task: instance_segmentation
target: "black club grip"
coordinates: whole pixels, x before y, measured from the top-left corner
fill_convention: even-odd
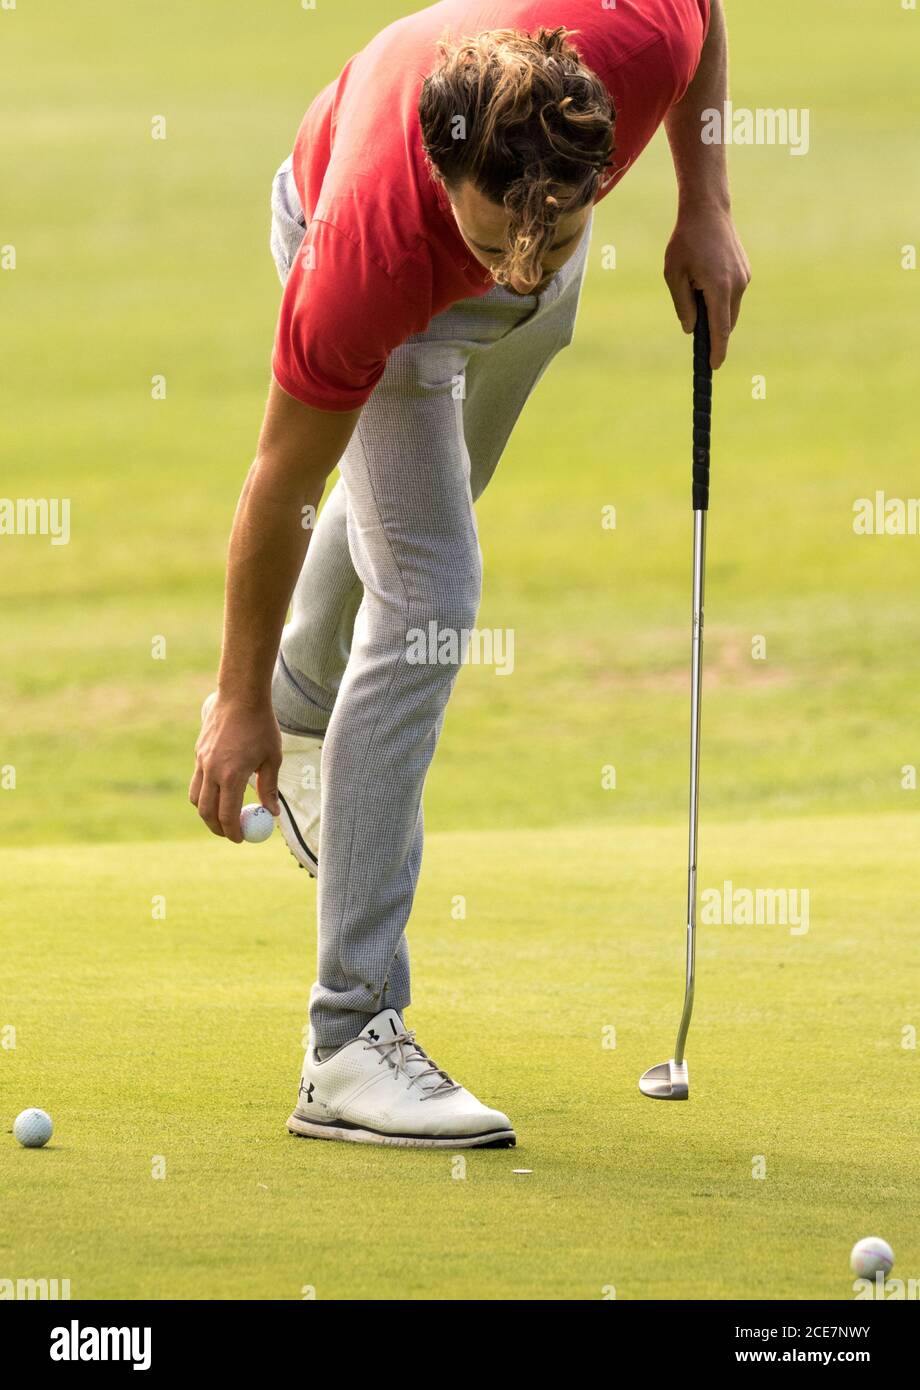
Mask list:
[[[697,317],[694,333],[693,363],[693,509],[707,511],[709,504],[711,418],[712,408],[712,369],[710,363],[711,342],[707,309],[703,293],[696,291]]]

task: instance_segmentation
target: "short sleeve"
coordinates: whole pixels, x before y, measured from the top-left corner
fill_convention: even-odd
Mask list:
[[[366,402],[383,373],[390,353],[421,327],[418,309],[405,289],[374,262],[358,244],[327,221],[313,221],[307,229],[286,284],[279,317],[272,362],[273,375],[285,393],[319,410],[342,411],[357,409]]]

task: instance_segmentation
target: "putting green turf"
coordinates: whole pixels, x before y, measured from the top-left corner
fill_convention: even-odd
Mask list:
[[[4,1109],[42,1104],[58,1125],[48,1150],[27,1152],[0,1135],[0,1187],[5,1193],[0,1275],[71,1278],[73,1297],[297,1298],[311,1285],[319,1298],[597,1299],[612,1285],[620,1298],[852,1298],[847,1252],[857,1236],[882,1231],[894,1246],[901,1275],[920,1268],[915,1132],[904,1125],[906,1099],[916,1085],[916,1054],[901,1047],[903,1026],[916,1018],[916,991],[902,968],[916,941],[913,906],[889,891],[891,859],[914,851],[912,818],[895,815],[710,826],[705,835],[705,883],[793,885],[810,890],[808,932],[795,936],[784,926],[704,926],[700,952],[700,1002],[691,1050],[691,1101],[679,1106],[644,1101],[635,1087],[641,1070],[669,1055],[680,971],[682,833],[664,828],[433,835],[412,934],[419,1003],[408,1015],[433,1053],[516,1120],[519,1148],[457,1156],[295,1140],[283,1127],[297,1088],[308,934],[300,925],[314,891],[276,842],[263,848],[163,843],[41,850],[0,853],[0,876],[22,909],[7,934],[5,968],[18,1046],[4,1057]],[[166,921],[151,920],[152,895],[166,895]],[[467,898],[466,920],[451,915],[456,894]]]
[[[717,379],[704,716],[702,883],[810,889],[811,929],[799,938],[778,927],[704,927],[688,1107],[642,1102],[637,1075],[669,1054],[680,1001],[684,899],[689,620],[688,353],[659,274],[675,198],[662,136],[599,212],[576,341],[543,381],[479,510],[486,574],[481,624],[515,630],[515,674],[472,668],[461,677],[425,799],[430,842],[412,934],[420,1037],[445,1066],[514,1115],[523,1139],[517,1153],[469,1154],[466,1180],[452,1179],[449,1157],[297,1143],[282,1128],[293,1097],[312,956],[312,892],[275,846],[236,852],[206,837],[185,802],[199,704],[214,680],[226,532],[260,421],[279,286],[267,250],[267,188],[310,98],[377,27],[414,7],[411,0],[236,3],[170,0],[148,7],[98,1],[0,10],[4,168],[0,247],[16,247],[16,270],[1,269],[3,497],[70,497],[71,544],[0,537],[0,904],[0,1028],[15,1026],[16,1048],[0,1047],[0,1277],[72,1277],[75,1296],[296,1296],[310,1283],[321,1297],[599,1297],[609,1283],[624,1297],[851,1296],[845,1254],[858,1235],[881,1233],[895,1246],[898,1274],[920,1277],[915,1144],[918,1051],[902,1047],[902,1030],[920,1026],[916,932],[917,792],[902,787],[902,768],[918,765],[916,604],[920,537],[855,537],[855,498],[917,496],[915,364],[920,355],[919,274],[901,269],[902,246],[916,242],[919,14],[855,0],[729,5],[735,105],[809,108],[811,151],[736,147],[731,160],[737,219],[756,273],[729,362]],[[50,1150],[25,1154],[2,1131],[30,1104],[50,1108],[59,1128]],[[453,895],[468,896],[467,921],[450,919]],[[149,916],[156,893],[168,898],[165,923]],[[166,376],[166,400],[150,399],[155,375]]]

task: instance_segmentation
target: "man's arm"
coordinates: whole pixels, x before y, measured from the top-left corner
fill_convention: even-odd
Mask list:
[[[665,277],[684,331],[693,332],[696,316],[694,289],[704,291],[712,335],[711,363],[717,369],[726,358],[729,335],[737,322],[741,300],[751,277],[750,266],[733,224],[724,144],[703,144],[702,111],[713,108],[723,111],[727,95],[727,36],[722,0],[712,0],[710,24],[697,72],[682,100],[670,110],[665,122],[677,178],[679,200],[677,221],[665,256]]]
[[[224,630],[217,699],[203,727],[196,749],[196,767],[188,796],[212,831],[239,843],[241,837],[239,817],[247,779],[257,771],[259,800],[274,814],[278,814],[277,775],[281,760],[280,732],[271,707],[271,682],[287,608],[307,551],[311,532],[304,524],[305,509],[318,507],[327,478],[343,454],[361,411],[341,413],[316,410],[289,397],[273,380],[256,457],[243,488],[232,529],[227,570]]]

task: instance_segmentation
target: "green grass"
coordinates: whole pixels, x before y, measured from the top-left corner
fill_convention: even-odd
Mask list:
[[[918,1275],[915,1166],[904,1131],[904,1098],[917,1083],[917,1053],[900,1047],[900,1029],[918,1024],[913,910],[918,793],[901,789],[901,768],[918,765],[916,599],[920,538],[856,538],[852,502],[875,491],[917,496],[915,366],[920,351],[919,276],[900,268],[901,246],[916,241],[919,18],[893,2],[872,14],[862,0],[729,7],[735,104],[809,107],[812,150],[734,149],[735,212],[756,272],[728,364],[717,379],[704,722],[703,882],[811,887],[813,928],[801,939],[772,928],[708,927],[704,935],[690,1107],[650,1107],[634,1091],[638,1072],[669,1053],[681,977],[689,626],[688,352],[659,273],[675,199],[662,137],[600,210],[577,337],[541,385],[479,510],[487,573],[481,623],[516,630],[515,676],[463,672],[426,794],[431,843],[412,936],[421,1038],[444,1063],[514,1116],[523,1137],[519,1153],[469,1155],[466,1180],[453,1180],[448,1158],[300,1144],[285,1135],[312,961],[310,892],[279,855],[211,844],[185,802],[198,709],[216,668],[225,537],[260,422],[279,287],[267,250],[267,187],[311,96],[382,23],[414,5],[341,1],[134,6],[98,1],[0,11],[3,245],[16,245],[17,269],[0,272],[2,496],[69,496],[72,544],[0,537],[0,768],[15,767],[16,790],[0,790],[0,1026],[16,1025],[17,1048],[0,1051],[0,1130],[23,1105],[47,1104],[59,1128],[47,1153],[0,1144],[0,1190],[11,1196],[0,1231],[0,1274],[61,1274],[86,1296],[296,1296],[310,1282],[322,1297],[597,1297],[608,1282],[624,1297],[849,1296],[846,1249],[873,1230],[893,1241],[901,1274]],[[451,923],[447,903],[459,891],[471,902],[467,923]],[[167,922],[151,922],[150,897],[167,894]],[[153,116],[167,116],[167,140],[150,140]],[[162,1153],[169,1177],[150,1179],[151,1155]],[[150,399],[153,375],[167,376],[167,399]],[[751,1156],[762,1152],[769,1176],[751,1180]],[[617,271],[601,269],[605,244],[617,246]],[[617,506],[617,531],[599,525],[606,504]],[[606,1024],[617,1026],[617,1050],[599,1046]],[[766,400],[751,399],[753,376],[766,376]],[[600,787],[605,765],[616,766],[617,790]]]
[[[702,929],[699,1012],[691,1049],[692,1098],[687,1106],[652,1105],[637,1093],[637,1076],[672,1047],[681,963],[682,834],[676,829],[556,831],[550,840],[527,831],[433,835],[412,932],[418,1004],[409,1015],[433,1053],[516,1121],[518,1150],[467,1154],[462,1178],[456,1156],[294,1140],[284,1129],[299,1074],[311,890],[277,843],[260,850],[177,842],[63,849],[0,852],[1,879],[24,910],[5,931],[5,992],[17,1024],[16,1049],[4,1055],[4,1107],[47,1106],[58,1126],[47,1151],[26,1151],[1,1138],[0,1188],[15,1193],[0,1234],[0,1275],[71,1278],[73,1297],[296,1298],[311,1284],[320,1298],[597,1299],[612,1284],[619,1298],[852,1298],[847,1253],[856,1237],[882,1231],[894,1245],[900,1275],[920,1268],[915,1212],[920,1195],[913,1134],[903,1124],[905,1098],[916,1085],[916,1053],[901,1048],[901,1028],[917,1021],[915,987],[902,968],[916,935],[912,905],[891,890],[891,859],[913,850],[912,818],[892,815],[709,826],[705,839],[708,884],[807,887],[811,897],[809,932],[796,937],[784,926],[712,926]],[[166,921],[151,920],[152,895],[166,895]],[[466,921],[451,918],[454,895],[467,896]],[[751,1177],[757,1155],[767,1163],[765,1179]],[[157,1156],[166,1161],[165,1179],[151,1177]],[[614,1027],[616,1048],[601,1045]]]
[[[21,771],[16,813],[4,815],[5,843],[197,835],[182,798],[198,705],[214,679],[225,537],[260,419],[278,288],[265,243],[267,186],[310,96],[375,25],[411,6],[340,4],[305,12],[293,3],[250,7],[172,2],[145,18],[112,3],[3,14],[8,73],[3,86],[16,177],[6,181],[2,240],[17,245],[18,269],[0,275],[7,344],[0,434],[5,494],[70,496],[74,523],[70,547],[17,537],[0,545],[0,583],[8,601],[0,698],[12,710],[2,756]],[[879,486],[900,497],[917,492],[912,364],[920,344],[916,275],[899,269],[900,246],[912,239],[917,186],[910,133],[918,25],[903,11],[868,19],[860,2],[788,3],[732,14],[735,103],[810,105],[812,152],[799,159],[778,148],[733,150],[736,211],[756,272],[730,361],[718,380],[708,623],[713,657],[728,667],[707,698],[710,806],[725,815],[904,809],[898,769],[920,759],[913,718],[920,658],[908,642],[920,541],[854,537],[851,504]],[[615,196],[602,204],[577,340],[545,380],[480,508],[487,577],[481,621],[517,630],[517,679],[470,671],[461,681],[428,793],[429,824],[436,829],[619,820],[668,821],[681,812],[688,593],[687,343],[677,329],[659,270],[675,201],[666,148],[660,135]],[[870,22],[875,54],[858,112],[842,68],[862,50]],[[620,773],[617,798],[596,796],[599,766],[612,761]],[[54,784],[58,805],[49,821],[38,789]],[[601,506],[617,506],[618,530],[601,530]],[[617,245],[618,270],[602,270],[601,246]],[[751,661],[753,635],[767,637],[767,661]],[[167,117],[167,140],[150,139],[150,118]],[[753,375],[767,376],[767,400],[751,400]],[[166,375],[167,399],[151,401],[150,380]],[[167,637],[167,660],[150,659],[153,636]],[[817,35],[828,60],[816,67],[808,55]],[[32,90],[40,54],[44,97]]]

